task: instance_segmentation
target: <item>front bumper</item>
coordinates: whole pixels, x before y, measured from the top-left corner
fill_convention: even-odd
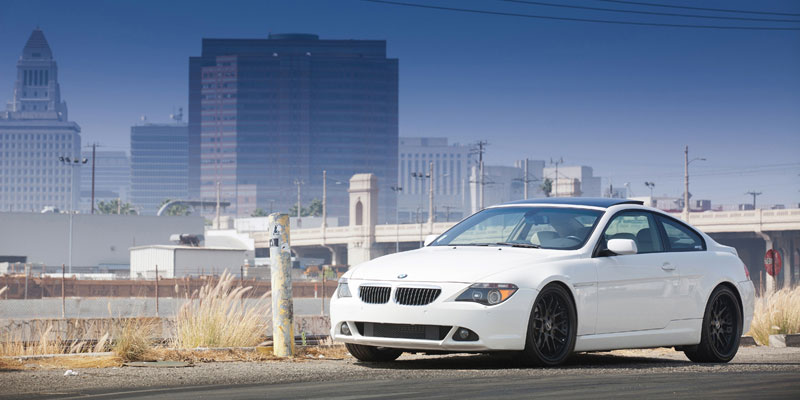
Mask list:
[[[368,283],[350,280],[349,285],[353,297],[337,298],[336,293],[331,301],[331,336],[335,341],[349,343],[414,350],[479,352],[484,351],[519,350],[524,349],[530,310],[537,294],[537,290],[521,288],[503,303],[493,306],[486,306],[472,302],[455,302],[454,299],[470,285],[461,283],[444,283],[435,285],[442,288],[442,294],[433,302],[424,306],[410,306],[398,304],[393,300],[396,287],[394,283],[389,301],[384,304],[370,304],[362,302],[358,295],[358,283]],[[365,322],[391,324],[430,325],[450,326],[450,330],[442,340],[412,339],[388,337],[366,336],[357,329],[356,322]],[[459,327],[470,329],[478,335],[478,341],[456,341],[453,337]],[[343,323],[347,323],[352,335],[343,335],[340,330]],[[415,282],[402,282],[403,287],[415,287]],[[422,287],[430,287],[431,283],[417,283]]]

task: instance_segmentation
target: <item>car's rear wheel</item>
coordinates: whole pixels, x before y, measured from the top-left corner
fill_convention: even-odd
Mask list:
[[[683,351],[689,359],[695,362],[714,363],[729,362],[737,353],[742,331],[742,315],[738,300],[734,292],[726,286],[720,286],[714,290],[707,304],[702,324],[701,341],[697,346],[688,347]]]
[[[385,362],[392,361],[398,358],[404,351],[397,349],[371,346],[347,343],[345,345],[350,354],[360,361],[369,362]]]
[[[577,314],[575,306],[568,291],[563,286],[556,284],[550,284],[539,292],[530,315],[526,340],[526,345],[521,355],[524,363],[536,366],[553,366],[561,364],[567,360],[574,350],[577,328]]]

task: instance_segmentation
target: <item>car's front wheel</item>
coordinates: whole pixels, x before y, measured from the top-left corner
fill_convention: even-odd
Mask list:
[[[345,345],[350,354],[360,361],[369,362],[385,362],[392,361],[398,358],[403,353],[404,352],[398,349],[379,347],[347,343]]]
[[[577,329],[577,314],[575,306],[568,291],[563,286],[556,284],[550,284],[541,290],[536,299],[530,315],[525,348],[521,354],[523,363],[539,366],[556,366],[566,361],[574,349]]]
[[[701,341],[697,346],[693,346],[684,350],[687,357],[693,362],[717,363],[730,361],[737,353],[742,332],[742,315],[737,297],[731,289],[725,286],[720,286],[714,290],[707,304],[702,324]]]

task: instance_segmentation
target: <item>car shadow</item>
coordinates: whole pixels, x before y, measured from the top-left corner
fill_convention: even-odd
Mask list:
[[[501,354],[458,354],[431,356],[415,358],[401,358],[392,362],[373,363],[365,362],[357,362],[355,364],[369,368],[421,370],[431,369],[440,370],[491,370],[536,368],[526,366],[517,361],[512,354],[499,353]],[[653,356],[649,357],[604,353],[581,353],[573,355],[565,364],[552,368],[565,369],[575,369],[614,368],[620,369],[665,368],[672,368],[692,364],[689,360],[678,360],[670,358]]]

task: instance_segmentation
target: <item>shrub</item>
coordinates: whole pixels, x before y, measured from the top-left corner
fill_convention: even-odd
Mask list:
[[[234,287],[235,277],[225,271],[216,284],[209,282],[197,292],[187,299],[178,312],[175,323],[175,332],[173,345],[178,348],[254,346],[261,342],[266,333],[266,329],[271,320],[271,304],[266,301],[269,292],[260,297],[255,305],[245,305],[244,296],[253,287]]]
[[[749,335],[753,336],[758,343],[764,345],[768,345],[769,334],[789,334],[800,333],[800,286],[789,289],[783,289],[776,291],[765,297],[756,297],[754,315]]]

